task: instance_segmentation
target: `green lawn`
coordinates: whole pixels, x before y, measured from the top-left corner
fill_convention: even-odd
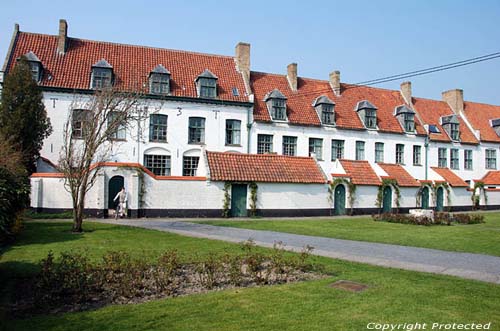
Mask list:
[[[485,223],[481,224],[467,225],[437,226],[421,226],[372,221],[371,217],[362,218],[301,220],[225,220],[201,222],[214,225],[261,230],[267,230],[315,236],[404,245],[430,248],[453,251],[479,253],[500,256],[500,213],[485,213]]]
[[[365,330],[368,322],[398,323],[413,322],[480,323],[492,322],[492,330],[500,330],[500,286],[455,278],[393,269],[389,269],[316,257],[314,261],[336,275],[327,279],[284,285],[222,291],[175,298],[169,298],[142,304],[111,306],[93,311],[38,317],[21,320],[12,320],[3,315],[0,321],[0,329],[13,330],[230,330]],[[20,277],[36,270],[36,262],[51,250],[55,252],[71,249],[87,251],[92,258],[99,258],[105,250],[120,249],[147,258],[157,255],[164,250],[174,247],[185,253],[184,258],[189,259],[198,254],[208,254],[225,251],[238,252],[240,248],[234,244],[180,236],[161,232],[103,224],[87,223],[85,228],[91,231],[80,236],[68,233],[69,223],[57,222],[27,223],[27,229],[16,244],[5,250],[0,258],[0,288],[3,301],[10,295],[9,286],[13,278]],[[371,286],[365,292],[352,293],[328,287],[330,283],[338,279],[357,281]]]

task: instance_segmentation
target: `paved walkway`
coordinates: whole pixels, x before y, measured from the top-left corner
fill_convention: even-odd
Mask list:
[[[100,222],[125,225],[170,232],[193,237],[206,238],[231,242],[241,242],[252,238],[258,246],[272,247],[274,243],[279,241],[283,242],[288,250],[299,251],[305,246],[309,245],[314,247],[313,254],[327,257],[388,267],[456,276],[465,278],[500,284],[500,257],[478,254],[451,252],[432,249],[356,241],[301,235],[278,232],[232,228],[185,222],[161,220],[127,219],[107,220]]]

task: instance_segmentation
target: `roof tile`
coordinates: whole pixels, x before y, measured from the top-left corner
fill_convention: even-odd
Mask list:
[[[445,181],[451,185],[453,187],[467,187],[469,186],[464,180],[454,173],[451,169],[447,168],[431,167],[432,170],[445,179]]]
[[[490,119],[495,119],[500,118],[500,106],[469,102],[465,101],[464,104],[464,111],[470,123],[475,130],[480,130],[480,138],[482,141],[495,142],[500,142],[500,138],[493,129],[490,124]]]
[[[397,164],[377,163],[390,177],[396,180],[399,186],[406,187],[417,187],[421,184],[405,170],[403,166]]]
[[[351,160],[341,159],[340,162],[345,171],[350,178],[352,183],[358,185],[373,185],[377,186],[381,184],[380,180],[376,173],[368,161],[355,160]]]
[[[500,171],[496,170],[498,171],[490,171],[480,180],[486,185],[500,185]]]

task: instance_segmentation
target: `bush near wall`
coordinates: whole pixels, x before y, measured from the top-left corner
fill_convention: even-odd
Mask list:
[[[410,215],[385,213],[371,216],[374,221],[383,221],[393,223],[420,225],[428,226],[433,225],[452,225],[452,223],[461,224],[475,224],[484,223],[484,216],[479,214],[454,214],[446,212],[437,212],[435,214],[434,221],[432,218],[421,216],[422,217],[417,217]]]
[[[0,245],[13,237],[21,228],[21,213],[27,204],[29,186],[26,181],[26,178],[16,176],[6,168],[0,166]]]

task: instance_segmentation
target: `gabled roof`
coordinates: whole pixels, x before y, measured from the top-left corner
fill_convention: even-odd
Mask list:
[[[325,95],[321,95],[314,100],[312,104],[313,107],[316,107],[317,105],[324,104],[334,105],[335,103],[330,99],[326,96]]]
[[[451,142],[450,138],[440,123],[440,118],[444,116],[455,115],[446,102],[421,98],[413,98],[413,102],[414,108],[419,115],[424,124],[430,125],[434,125],[439,129],[440,133],[430,133],[430,139],[434,141]],[[459,122],[460,140],[463,143],[478,144],[479,142],[460,116],[456,116]]]
[[[454,173],[451,169],[447,168],[432,167],[430,168],[434,171],[453,187],[467,187],[469,186],[464,180]]]
[[[205,69],[202,73],[198,75],[196,79],[203,78],[218,79],[218,77],[209,70],[207,69]]]
[[[440,121],[442,125],[447,124],[460,124],[460,121],[459,123],[458,119],[457,115],[453,114],[453,115],[442,116],[440,119]]]
[[[395,115],[403,114],[406,113],[415,114],[415,111],[407,106],[408,105],[400,105],[395,108]]]
[[[33,62],[41,62],[37,56],[36,55],[36,54],[31,51],[30,51],[24,55],[27,60]]]
[[[148,86],[148,80],[151,69],[161,63],[171,71],[170,91],[173,96],[198,98],[195,81],[199,74],[208,68],[213,74],[219,76],[217,93],[218,99],[228,101],[249,102],[248,96],[242,93],[237,96],[233,95],[232,90],[234,86],[240,91],[246,91],[242,74],[237,71],[235,62],[233,57],[157,48],[112,43],[72,38],[68,38],[67,50],[64,55],[57,53],[58,36],[19,32],[7,68],[8,73],[15,64],[13,60],[30,51],[35,52],[45,68],[44,75],[39,83],[43,87],[58,87],[70,89],[89,89],[92,65],[104,58],[113,65],[113,70],[115,77],[115,86],[120,89],[133,89],[144,86]]]
[[[164,74],[170,74],[170,73],[162,64],[158,64],[151,72],[151,73]]]
[[[266,101],[272,98],[279,99],[288,99],[277,89],[275,89],[268,93],[267,93],[264,99],[264,101]]]
[[[359,101],[356,106],[355,110],[358,111],[362,109],[379,109],[367,100],[362,100],[364,101]]]
[[[103,68],[107,68],[112,69],[113,67],[104,59],[102,59],[100,60],[91,66],[94,67]]]
[[[405,170],[401,165],[397,164],[377,163],[388,175],[391,178],[397,181],[398,185],[402,187],[419,187],[420,183]]]
[[[340,162],[345,171],[350,178],[352,183],[358,185],[373,185],[377,186],[381,184],[380,180],[376,173],[368,161],[355,160],[351,160],[341,159]]]
[[[481,180],[485,185],[500,185],[500,171],[496,170],[494,171],[488,171],[486,174]]]
[[[312,157],[296,157],[271,154],[246,154],[214,152],[206,151],[210,175],[210,179],[214,181],[239,181],[248,182],[252,181],[259,182],[288,183],[326,183],[326,179],[320,167]]]
[[[466,101],[464,104],[464,111],[472,127],[476,130],[480,130],[480,137],[481,141],[492,142],[500,142],[500,138],[495,131],[491,126],[489,120],[491,119],[500,118],[500,105],[491,105]]]

